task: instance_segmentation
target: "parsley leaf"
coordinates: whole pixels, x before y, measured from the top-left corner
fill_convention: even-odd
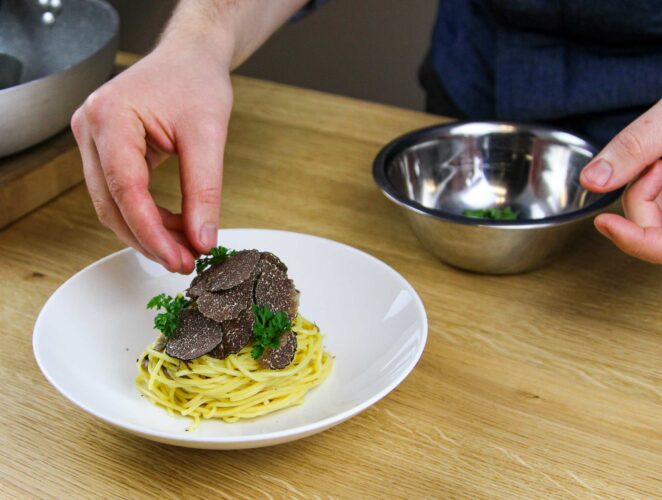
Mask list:
[[[253,341],[254,343],[251,355],[253,359],[257,359],[263,354],[265,349],[269,348],[273,349],[279,347],[281,334],[286,331],[291,330],[292,326],[286,314],[282,311],[273,312],[266,307],[259,306],[253,303],[252,308],[255,319],[253,327]]]
[[[173,298],[163,293],[151,298],[147,304],[147,309],[164,309],[165,312],[157,314],[154,320],[154,328],[160,331],[166,338],[170,338],[174,333],[179,325],[179,317],[180,311],[190,305],[190,301],[180,294]]]
[[[217,246],[219,247],[212,248],[209,256],[204,256],[197,260],[195,265],[196,271],[199,274],[208,268],[212,266],[218,265],[224,262],[227,258],[232,256],[236,254],[236,251],[232,250],[222,246]]]
[[[489,219],[490,220],[516,220],[519,215],[519,211],[514,211],[509,205],[502,209],[497,208],[477,209],[470,209],[464,210],[462,215],[466,217]]]

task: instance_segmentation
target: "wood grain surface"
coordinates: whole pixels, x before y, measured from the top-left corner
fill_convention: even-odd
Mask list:
[[[393,393],[355,418],[324,433],[297,442],[264,449],[229,452],[199,451],[156,444],[109,427],[70,404],[42,377],[32,356],[31,334],[35,319],[48,296],[74,272],[123,246],[97,222],[83,185],[79,186],[0,232],[0,371],[3,399],[0,415],[0,497],[195,498],[660,498],[662,491],[662,269],[626,257],[592,230],[554,264],[535,273],[506,277],[489,277],[461,272],[445,266],[421,248],[398,209],[381,195],[371,179],[371,161],[381,146],[400,133],[439,121],[437,117],[236,77],[236,100],[226,156],[222,226],[275,228],[310,233],[344,242],[375,255],[403,274],[421,294],[429,315],[430,331],[425,353],[416,369]],[[180,204],[176,161],[171,161],[155,172],[152,189],[158,201],[173,210]],[[71,155],[71,166],[81,167]]]

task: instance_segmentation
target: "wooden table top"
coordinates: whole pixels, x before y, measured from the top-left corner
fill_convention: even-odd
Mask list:
[[[4,395],[0,419],[0,496],[76,497],[199,496],[237,498],[266,498],[577,497],[662,497],[662,269],[624,256],[593,230],[559,260],[543,270],[518,276],[492,277],[465,273],[445,266],[420,247],[399,210],[382,196],[371,180],[371,161],[382,144],[405,131],[440,121],[438,117],[242,78],[235,78],[236,98],[227,151],[221,227],[264,227],[310,233],[347,243],[378,257],[400,272],[419,292],[427,308],[430,327],[425,353],[414,372],[387,398],[344,424],[303,440],[270,448],[230,452],[192,450],[157,444],[119,431],[93,418],[66,401],[42,376],[32,355],[31,335],[36,316],[49,295],[76,271],[123,246],[97,222],[84,187],[79,186],[0,232],[0,373]],[[176,163],[172,161],[156,171],[152,188],[158,201],[176,211],[179,201]]]

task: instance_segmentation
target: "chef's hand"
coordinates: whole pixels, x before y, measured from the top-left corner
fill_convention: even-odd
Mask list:
[[[72,117],[72,128],[81,152],[86,183],[99,219],[126,243],[173,272],[192,273],[196,256],[216,246],[221,190],[223,154],[232,102],[230,71],[244,60],[274,31],[304,4],[307,0],[181,0],[161,41],[153,52],[93,93]],[[182,199],[182,214],[174,214],[156,205],[149,191],[150,171],[168,156],[179,155]]]
[[[220,199],[223,152],[232,99],[228,65],[203,46],[175,47],[163,44],[149,55],[93,93],[73,116],[72,128],[80,148],[87,186],[100,221],[115,232],[119,238],[145,255],[161,263],[170,271],[187,273],[193,270],[195,257],[216,245]],[[169,155],[179,154],[182,198],[182,214],[173,214],[156,205],[149,191],[150,172]]]
[[[624,217],[613,214],[601,214],[595,220],[595,227],[625,253],[651,263],[662,264],[662,159],[662,99],[659,102],[620,132],[584,169],[581,176],[581,185],[594,192],[608,192],[634,181],[623,196]]]

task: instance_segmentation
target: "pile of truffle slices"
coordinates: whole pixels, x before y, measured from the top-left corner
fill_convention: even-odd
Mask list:
[[[269,308],[272,312],[281,311],[286,313],[291,322],[296,317],[299,301],[299,293],[292,280],[288,278],[286,265],[272,253],[253,250],[244,250],[238,252],[220,264],[208,268],[193,279],[186,294],[195,302],[180,312],[179,326],[166,343],[165,348],[168,355],[183,360],[190,360],[206,354],[221,359],[238,352],[251,341],[253,330],[254,317],[252,303]],[[292,363],[297,347],[296,335],[290,330],[281,335],[279,348],[265,350],[261,359],[263,366],[272,369],[281,369]]]

